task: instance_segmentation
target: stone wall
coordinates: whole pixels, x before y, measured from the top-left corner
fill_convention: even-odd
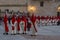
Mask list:
[[[6,6],[7,7],[3,6],[0,6],[0,8],[3,12],[6,8],[7,9],[16,11],[20,10],[18,11],[26,11],[26,6],[23,5],[26,5],[26,0],[0,0],[0,5],[21,5],[23,6],[19,6],[13,7],[15,6],[11,7],[13,6],[10,7]]]
[[[40,7],[40,2],[36,1],[36,2],[30,0],[25,1],[27,0],[1,0],[0,1],[0,5],[4,5],[7,4],[11,5],[12,4],[16,4],[21,5],[19,4],[24,5],[26,5],[26,2],[28,1],[28,6],[30,5],[34,5],[36,7],[36,11],[34,13],[38,15],[39,15],[48,16],[46,15],[52,16],[56,16],[57,14],[57,8],[60,4],[60,2],[44,2],[44,6],[42,7]],[[27,7],[25,6],[21,6],[17,7],[0,7],[1,10],[7,9],[16,11],[20,10],[18,11],[25,11],[26,12],[27,11]]]
[[[50,1],[52,2],[46,2],[45,0],[44,5],[43,7],[40,6],[40,2],[36,1],[38,2],[33,1],[35,2],[29,1],[29,5],[33,5],[36,6],[37,10],[35,12],[36,15],[39,15],[48,16],[46,15],[51,16],[56,16],[57,14],[57,8],[60,4],[60,2],[56,2]]]

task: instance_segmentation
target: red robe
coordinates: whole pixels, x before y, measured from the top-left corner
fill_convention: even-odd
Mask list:
[[[52,21],[52,16],[49,16],[49,21],[48,22]]]
[[[44,20],[46,18],[43,16],[41,16],[41,20]]]
[[[26,32],[27,24],[27,22],[26,17],[22,16],[22,21],[26,22],[25,23],[24,31]]]
[[[33,26],[36,32],[37,32],[37,30],[35,26],[36,16],[34,16],[34,13],[31,18],[31,20],[34,26]]]
[[[57,16],[55,16],[55,19],[58,20]]]
[[[12,20],[12,24],[14,24],[16,20],[13,14]],[[12,26],[12,30],[14,30],[14,26]]]
[[[5,28],[5,32],[9,32],[8,26],[7,23],[8,20],[7,15],[5,15],[4,20]]]
[[[21,21],[20,17],[17,18],[17,24],[18,22],[17,26],[17,30],[20,31],[20,26],[19,25]]]
[[[39,16],[37,18],[40,22],[40,16]]]
[[[49,18],[49,16],[46,16],[45,18],[46,22]]]

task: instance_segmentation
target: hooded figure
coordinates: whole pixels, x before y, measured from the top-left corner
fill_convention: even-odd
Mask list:
[[[12,30],[12,34],[16,34],[16,33],[17,21],[14,15],[13,16],[11,20]]]
[[[40,16],[37,16],[36,19],[37,26],[40,27]]]
[[[17,22],[17,27],[18,35],[21,30],[20,25],[21,20],[19,16],[18,15]]]
[[[4,24],[5,28],[4,26],[5,30],[5,33],[3,34],[8,34],[9,30],[8,25],[8,19],[6,13],[4,19]]]
[[[45,26],[45,16],[41,16],[41,25],[44,26]]]
[[[30,31],[31,25],[31,21],[29,17],[27,20],[27,30]]]
[[[37,31],[35,24],[36,18],[36,16],[34,16],[34,13],[31,18],[32,24],[32,28],[31,26],[32,30],[32,35],[36,35],[35,34]]]
[[[26,17],[22,16],[22,20],[20,21],[24,22],[23,33],[24,34],[26,34],[27,24],[27,22]]]
[[[45,16],[45,26],[49,25],[48,24],[49,18],[49,16]]]
[[[52,16],[50,16],[48,21],[48,25],[51,26],[52,26]]]

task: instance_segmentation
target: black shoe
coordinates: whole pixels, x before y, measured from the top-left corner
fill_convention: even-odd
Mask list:
[[[23,33],[26,34],[28,33]]]
[[[8,35],[8,33],[3,33],[3,35]]]
[[[10,34],[13,35],[17,35],[15,34]]]
[[[16,33],[19,34],[21,33]]]
[[[11,35],[13,35],[12,33]]]
[[[35,35],[30,35],[33,36],[37,36]]]
[[[15,35],[17,34],[12,34]]]
[[[8,33],[5,34],[8,35]]]
[[[24,34],[23,32],[22,34]]]
[[[3,33],[4,36],[6,33]]]

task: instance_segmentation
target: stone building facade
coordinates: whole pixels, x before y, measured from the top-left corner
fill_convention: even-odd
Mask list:
[[[3,11],[6,9],[17,11],[20,10],[18,11],[24,12],[22,11],[27,12],[28,10],[27,9],[29,5],[37,7],[36,8],[36,12],[35,10],[34,14],[42,16],[48,16],[46,15],[51,16],[56,16],[57,14],[58,9],[57,11],[59,4],[60,6],[60,4],[59,0],[58,1],[54,0],[48,1],[44,1],[44,6],[42,8],[40,5],[40,1],[39,0],[35,1],[31,0],[0,0],[0,9]],[[4,5],[5,5],[5,6],[4,7]],[[10,5],[10,6],[9,7],[9,5]]]

